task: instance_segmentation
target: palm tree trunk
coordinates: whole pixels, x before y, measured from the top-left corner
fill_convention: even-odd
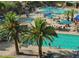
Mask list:
[[[40,37],[39,42],[39,56],[41,59],[42,55],[42,39]]]
[[[72,16],[71,21],[73,21],[73,17]]]
[[[18,56],[19,52],[18,41],[19,37],[18,39],[18,32],[16,32],[14,40],[15,42],[15,44],[16,53]]]
[[[68,10],[67,17],[68,22],[69,20],[69,12]]]
[[[67,20],[69,21],[69,16],[67,16]]]
[[[15,43],[16,54],[18,55],[19,53],[18,42],[16,39],[14,39]]]
[[[74,14],[72,12],[71,21],[73,21]]]

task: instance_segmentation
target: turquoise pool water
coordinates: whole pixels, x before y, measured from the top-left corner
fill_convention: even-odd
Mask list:
[[[46,7],[41,9],[43,10],[41,12],[44,14],[50,13],[60,15],[60,14],[64,14],[66,10],[62,8],[50,7]],[[50,14],[46,16],[49,18],[53,18],[56,17]]]
[[[59,48],[58,47],[66,49],[79,50],[79,35],[75,35],[65,34],[58,34],[58,38],[54,38],[53,44],[52,42],[51,45],[53,47]],[[44,46],[48,47],[49,45],[49,43],[47,44],[46,45],[44,41],[43,43],[43,47]],[[48,40],[45,41],[48,42]]]
[[[50,20],[51,19],[57,16],[53,15],[49,15],[47,16]]]
[[[33,20],[33,18],[22,18],[17,21],[22,22],[31,23]]]
[[[58,14],[63,14],[66,10],[62,8],[50,7],[46,7],[41,9],[44,10],[40,12],[45,13],[50,12]]]
[[[79,35],[75,35],[65,34],[58,34],[58,35],[57,39],[55,36],[53,42],[51,42],[50,46],[51,44],[51,48],[52,47],[64,49],[68,49],[75,50],[79,50]],[[47,38],[44,42],[43,40],[43,46],[45,47],[49,47],[49,42],[50,42]],[[25,44],[28,44],[26,40]],[[29,44],[31,44],[31,41],[29,41]],[[38,45],[36,43],[33,45]]]

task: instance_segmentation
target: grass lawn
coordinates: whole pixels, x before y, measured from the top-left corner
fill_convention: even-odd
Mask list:
[[[0,58],[17,58],[14,56],[0,56]]]

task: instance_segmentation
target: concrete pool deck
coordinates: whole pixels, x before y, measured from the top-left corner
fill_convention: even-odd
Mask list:
[[[64,31],[56,31],[56,33],[65,34],[77,35],[79,35],[79,33],[75,31],[76,32],[72,31],[68,31],[70,32]]]
[[[15,52],[15,47],[13,43],[12,45],[10,44],[12,46],[9,46],[9,43],[5,44],[5,41],[4,43],[0,43],[0,48],[1,46],[0,50],[0,56],[15,56],[17,59],[17,57],[20,58],[18,57],[22,58],[20,57],[24,58],[22,57],[29,58],[37,58],[38,56],[38,46],[35,46],[31,45],[27,47],[23,47],[23,45],[20,49],[20,52],[22,52],[26,54],[28,54],[37,55],[37,56],[23,55],[16,55]],[[51,51],[53,53],[57,53],[65,55],[66,54],[71,53],[72,55],[72,50],[66,49],[61,49],[54,47],[42,47],[42,51],[48,53],[46,52]],[[5,50],[1,50],[2,49],[4,49],[5,47]],[[62,51],[62,52],[61,53],[61,51]]]

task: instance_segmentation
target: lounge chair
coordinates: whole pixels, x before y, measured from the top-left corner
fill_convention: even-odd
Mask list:
[[[78,27],[77,32],[79,32],[79,28]]]
[[[70,29],[69,28],[65,28],[65,29],[62,30],[64,31],[68,31],[69,33]]]
[[[57,29],[57,30],[64,31],[70,31],[70,28],[64,28],[60,27],[58,28]]]
[[[26,44],[20,44],[19,47],[21,50],[21,47],[28,47],[30,45]]]
[[[73,56],[74,58],[78,58],[79,56],[79,51],[73,51]]]

